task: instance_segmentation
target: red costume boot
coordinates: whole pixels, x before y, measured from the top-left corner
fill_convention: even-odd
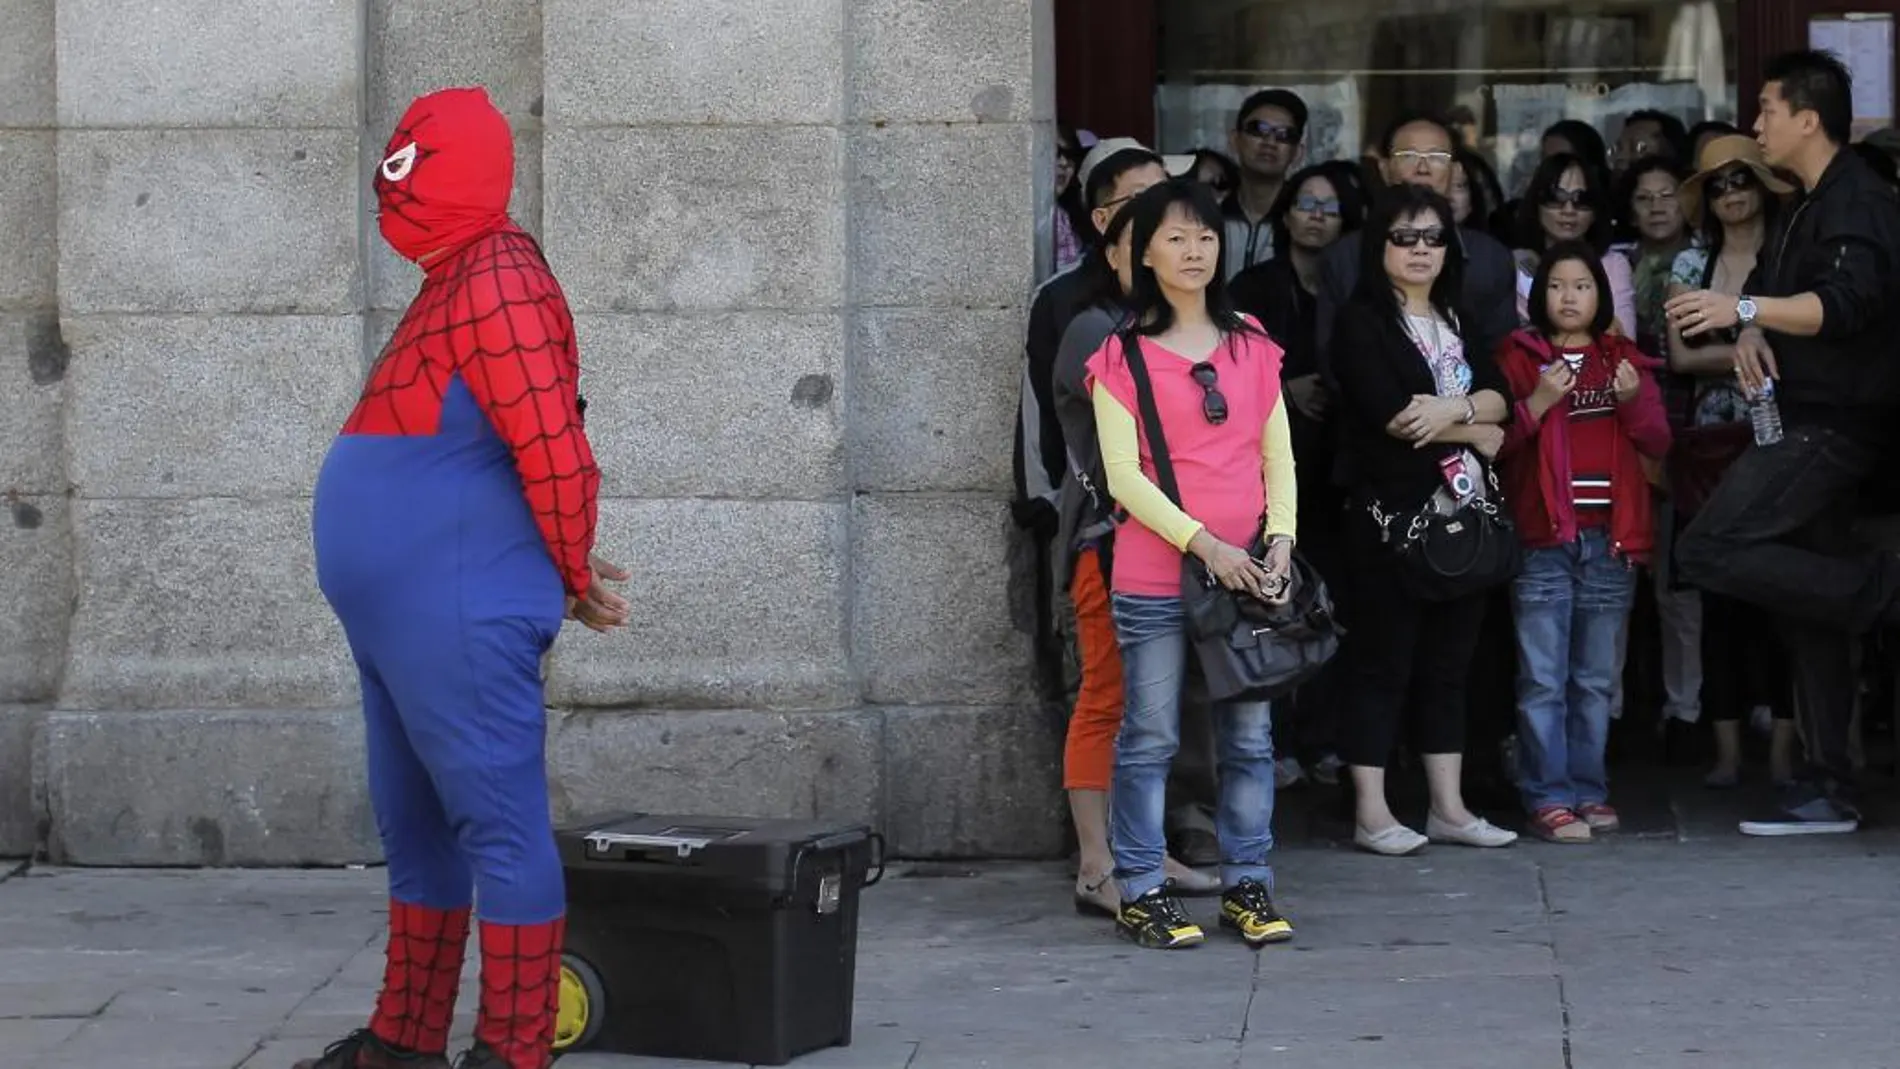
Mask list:
[[[521,926],[482,923],[480,930],[482,957],[482,993],[474,1046],[457,1065],[469,1069],[547,1069],[553,1058],[554,1027],[559,1001],[559,973],[565,926],[563,917],[544,924]]]
[[[384,984],[369,1026],[332,1045],[319,1059],[297,1063],[295,1069],[436,1069],[447,1066],[445,1054],[456,1001],[470,923],[468,908],[446,911],[391,900]]]

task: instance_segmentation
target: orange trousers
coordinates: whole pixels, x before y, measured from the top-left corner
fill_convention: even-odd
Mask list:
[[[1111,784],[1116,742],[1123,715],[1123,669],[1111,610],[1110,593],[1099,555],[1093,548],[1079,552],[1071,585],[1071,596],[1077,623],[1077,643],[1082,669],[1079,690],[1067,731],[1064,758],[1064,788],[1070,790],[1108,790]]]

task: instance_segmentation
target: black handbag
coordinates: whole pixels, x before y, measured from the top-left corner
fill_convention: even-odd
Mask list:
[[[1514,524],[1499,506],[1503,495],[1493,468],[1485,464],[1489,497],[1471,499],[1444,513],[1435,508],[1436,491],[1409,518],[1385,512],[1376,501],[1367,506],[1385,544],[1398,558],[1402,584],[1414,597],[1427,602],[1446,602],[1501,585],[1515,578],[1522,568],[1523,550]]]
[[[1311,678],[1336,654],[1344,629],[1338,624],[1326,582],[1296,550],[1290,559],[1288,599],[1279,606],[1222,586],[1195,555],[1182,554],[1182,605],[1185,630],[1202,669],[1210,701],[1270,701],[1286,695]],[[1124,334],[1122,339],[1160,488],[1177,507],[1184,507],[1140,347]],[[1264,530],[1256,533],[1246,551],[1257,561],[1265,558]]]

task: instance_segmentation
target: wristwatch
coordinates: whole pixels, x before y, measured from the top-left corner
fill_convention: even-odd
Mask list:
[[[1738,298],[1737,309],[1738,323],[1740,327],[1746,328],[1753,325],[1758,313],[1758,308],[1755,301],[1746,295]]]

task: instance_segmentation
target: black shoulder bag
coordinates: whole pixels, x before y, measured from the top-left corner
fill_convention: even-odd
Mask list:
[[[1497,586],[1514,579],[1522,567],[1522,546],[1514,524],[1501,508],[1502,492],[1491,464],[1483,464],[1489,498],[1473,497],[1444,512],[1436,506],[1437,490],[1410,517],[1384,512],[1375,501],[1368,508],[1386,546],[1396,555],[1404,587],[1415,597],[1426,602],[1445,602]]]
[[[1338,625],[1324,580],[1297,551],[1292,554],[1287,602],[1275,605],[1223,586],[1192,553],[1182,553],[1182,604],[1185,630],[1202,667],[1209,698],[1214,701],[1259,701],[1280,698],[1311,678],[1336,654],[1343,629]],[[1179,508],[1183,505],[1145,363],[1138,347],[1126,333],[1121,338],[1135,385],[1145,432],[1162,492]],[[1246,552],[1258,561],[1265,558],[1264,529],[1256,534]]]

